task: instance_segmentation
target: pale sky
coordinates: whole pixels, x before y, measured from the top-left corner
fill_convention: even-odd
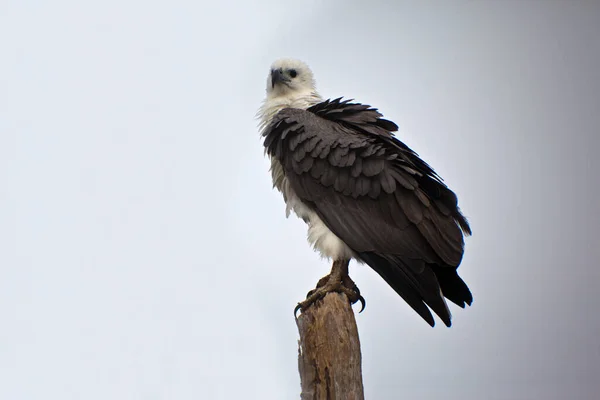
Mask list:
[[[286,216],[281,194],[273,191],[254,116],[263,98],[270,62],[285,55],[302,59],[313,68],[321,94],[326,98],[343,96],[375,106],[401,127],[397,136],[429,162],[456,193],[474,231],[459,271],[474,293],[474,305],[464,311],[452,305],[453,326],[431,328],[368,266],[351,266],[351,274],[367,300],[367,309],[357,317],[362,347],[366,399],[546,399],[595,399],[600,388],[600,316],[596,294],[600,289],[598,226],[600,119],[600,3],[592,1],[458,1],[429,2],[299,1],[216,2],[172,1],[35,2],[7,0],[0,5],[0,317],[0,399],[74,399],[298,399],[300,390],[297,362],[297,330],[291,311],[330,267],[308,247],[304,222]]]

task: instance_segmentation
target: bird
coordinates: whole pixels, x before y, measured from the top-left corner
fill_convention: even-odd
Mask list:
[[[365,300],[349,275],[349,264],[351,260],[368,265],[424,320],[432,327],[436,324],[431,310],[450,328],[452,316],[446,299],[462,308],[473,303],[472,293],[457,271],[463,257],[466,237],[472,235],[470,224],[459,208],[457,196],[419,155],[396,137],[398,125],[384,118],[378,109],[346,97],[324,99],[317,91],[313,72],[305,62],[292,58],[280,58],[273,62],[268,72],[265,97],[257,112],[258,126],[266,155],[270,161],[270,172],[273,185],[281,194],[286,205],[286,218],[293,212],[307,224],[307,241],[323,258],[332,260],[331,272],[319,280],[316,286],[294,310],[303,312],[330,292],[345,293],[352,304],[360,301],[364,310]]]

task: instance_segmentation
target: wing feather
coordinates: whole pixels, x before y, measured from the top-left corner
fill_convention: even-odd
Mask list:
[[[328,227],[377,272],[426,320],[433,323],[425,303],[449,325],[450,316],[443,297],[447,297],[458,305],[470,304],[472,298],[468,288],[456,273],[464,252],[464,235],[471,234],[469,224],[458,208],[456,195],[445,185],[432,168],[407,146],[391,134],[398,128],[393,122],[382,119],[379,112],[369,106],[336,99],[322,102],[306,110],[287,108],[278,113],[264,133],[264,144],[269,154],[279,160],[290,185],[302,201],[310,205]]]

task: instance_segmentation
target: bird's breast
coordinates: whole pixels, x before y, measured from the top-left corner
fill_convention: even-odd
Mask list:
[[[350,259],[354,258],[354,252],[336,235],[332,232],[313,209],[299,198],[287,180],[284,169],[279,161],[271,156],[271,173],[274,187],[280,191],[286,204],[286,217],[289,217],[291,210],[308,225],[308,230],[307,239],[314,249],[320,253],[322,257],[335,260],[344,259]]]

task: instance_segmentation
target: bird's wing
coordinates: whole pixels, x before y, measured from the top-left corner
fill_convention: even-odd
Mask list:
[[[472,301],[471,293],[455,271],[461,261],[464,247],[463,234],[471,234],[469,224],[458,208],[456,196],[418,155],[391,134],[397,127],[394,123],[381,118],[381,114],[370,106],[337,99],[320,103],[306,110],[287,108],[278,113],[270,125],[263,133],[266,151],[281,162],[288,182],[301,200],[312,207],[328,227],[379,274],[425,319],[433,326],[433,318],[423,303],[428,304],[449,326],[450,316],[440,291],[440,286],[444,296],[462,307]]]

